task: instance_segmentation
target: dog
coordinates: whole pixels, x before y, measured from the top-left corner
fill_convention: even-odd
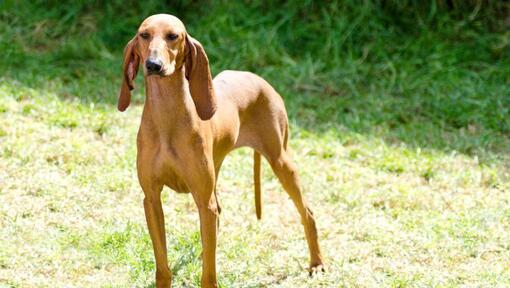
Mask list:
[[[225,156],[234,149],[247,146],[254,149],[254,173],[256,216],[261,219],[261,196],[260,181],[261,155],[266,158],[277,177],[295,205],[301,217],[310,254],[310,271],[323,271],[323,262],[318,241],[316,225],[313,214],[302,196],[298,173],[291,159],[287,145],[289,134],[287,114],[282,98],[264,79],[252,73],[237,71],[223,71],[212,79],[207,55],[202,45],[188,34],[183,23],[177,17],[167,14],[157,14],[149,17],[142,22],[137,33],[124,49],[123,78],[118,100],[118,109],[123,112],[130,104],[131,93],[140,63],[143,69],[146,97],[137,138],[137,169],[139,181],[145,197],[143,201],[149,233],[152,241],[156,265],[156,287],[171,287],[172,275],[168,265],[164,218],[161,200],[161,192],[164,185],[178,192],[191,193],[199,211],[203,263],[201,281],[201,287],[217,287],[216,268],[216,246],[218,217],[221,211],[216,190],[217,176]]]

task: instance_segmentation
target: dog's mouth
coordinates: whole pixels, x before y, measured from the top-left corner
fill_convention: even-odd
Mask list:
[[[166,70],[163,70],[159,71],[147,71],[147,76],[161,76],[159,77],[167,76],[166,74]]]
[[[146,71],[146,75],[148,76],[152,76],[167,77],[172,75],[175,71],[174,67],[171,65],[169,65],[165,67],[158,71],[152,71],[147,69]]]

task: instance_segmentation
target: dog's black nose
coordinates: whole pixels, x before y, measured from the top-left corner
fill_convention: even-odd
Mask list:
[[[148,72],[160,72],[162,68],[162,63],[160,60],[156,59],[148,59],[145,64]]]

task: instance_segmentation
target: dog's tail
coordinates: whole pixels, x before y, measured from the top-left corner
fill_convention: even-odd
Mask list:
[[[258,152],[254,150],[254,179],[255,197],[255,201],[256,215],[258,220],[260,220],[262,215],[261,190],[261,154]]]

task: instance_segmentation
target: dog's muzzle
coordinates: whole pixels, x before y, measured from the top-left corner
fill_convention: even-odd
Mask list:
[[[158,74],[158,75],[162,73],[163,63],[158,59],[149,58],[146,62],[145,64],[148,74]]]

